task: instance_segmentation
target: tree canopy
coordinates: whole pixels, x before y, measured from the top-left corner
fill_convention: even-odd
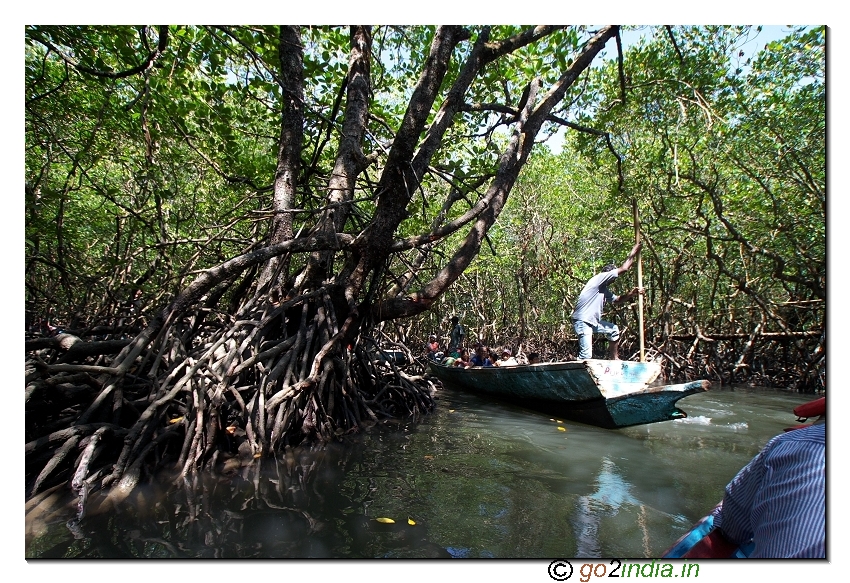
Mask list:
[[[786,37],[745,58],[740,47],[757,33],[754,27],[660,27],[624,53],[624,91],[615,58],[593,69],[576,107],[563,148],[557,155],[541,151],[530,161],[490,238],[493,242],[466,274],[476,279],[453,289],[445,299],[452,308],[480,322],[481,335],[499,342],[532,337],[539,342],[570,336],[568,318],[583,283],[606,262],[621,263],[633,242],[632,200],[640,208],[647,309],[647,333],[653,347],[665,353],[689,352],[691,342],[704,361],[688,373],[733,381],[812,389],[823,386],[824,322],[826,280],[825,111],[825,28],[792,28]],[[773,358],[779,354],[803,367],[789,370]],[[764,358],[752,355],[754,341],[765,351]],[[683,374],[670,360],[669,374]],[[469,299],[476,296],[483,299],[478,306]],[[633,328],[634,317],[623,321]]]

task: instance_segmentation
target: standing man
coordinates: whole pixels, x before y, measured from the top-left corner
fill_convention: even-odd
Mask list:
[[[619,328],[614,324],[601,319],[603,305],[606,300],[612,304],[621,303],[645,292],[642,288],[635,288],[620,296],[614,295],[608,288],[609,284],[631,267],[642,246],[640,242],[635,245],[627,258],[619,268],[614,264],[609,264],[603,267],[602,272],[592,277],[584,287],[577,301],[576,306],[571,316],[574,329],[579,339],[579,360],[590,359],[592,355],[592,333],[602,333],[609,341],[608,360],[619,360],[618,349],[620,335]]]
[[[459,323],[459,319],[456,315],[451,318],[452,327],[450,334],[450,340],[447,351],[447,354],[451,356],[459,356],[462,345],[463,339],[465,336],[465,332],[463,328]]]

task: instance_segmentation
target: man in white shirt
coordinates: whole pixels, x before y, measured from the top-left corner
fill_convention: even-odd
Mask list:
[[[619,360],[618,351],[620,334],[618,326],[612,323],[601,319],[602,310],[605,300],[612,304],[623,302],[643,293],[643,289],[636,287],[621,296],[616,296],[608,289],[608,285],[631,267],[643,244],[637,242],[623,264],[619,268],[614,264],[609,264],[602,268],[602,272],[590,279],[583,289],[577,301],[576,306],[571,316],[574,329],[579,339],[579,360],[590,359],[592,355],[592,335],[596,333],[603,334],[609,341],[608,360]]]

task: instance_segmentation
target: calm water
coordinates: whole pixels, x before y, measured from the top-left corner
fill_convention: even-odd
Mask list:
[[[441,390],[438,410],[417,426],[401,425],[393,432],[373,429],[355,443],[292,451],[283,457],[244,467],[236,477],[205,476],[192,488],[172,489],[167,479],[141,489],[119,508],[89,516],[74,529],[65,525],[74,511],[27,517],[26,556],[47,558],[202,557],[380,558],[470,557],[517,558],[592,557],[655,558],[720,500],[724,486],[770,438],[794,423],[793,407],[813,397],[766,389],[726,388],[688,397],[678,403],[690,416],[686,419],[612,431],[553,419],[546,415],[447,389]]]

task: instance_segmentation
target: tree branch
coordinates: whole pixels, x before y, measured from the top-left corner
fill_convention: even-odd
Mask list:
[[[160,57],[167,47],[168,41],[168,26],[162,25],[158,27],[159,31],[159,40],[157,48],[149,53],[142,63],[130,69],[118,72],[97,70],[85,66],[81,64],[76,60],[65,54],[49,41],[40,37],[40,35],[33,35],[33,38],[58,54],[62,60],[73,67],[78,71],[98,77],[116,79],[124,78],[136,75],[152,67],[154,62]]]

